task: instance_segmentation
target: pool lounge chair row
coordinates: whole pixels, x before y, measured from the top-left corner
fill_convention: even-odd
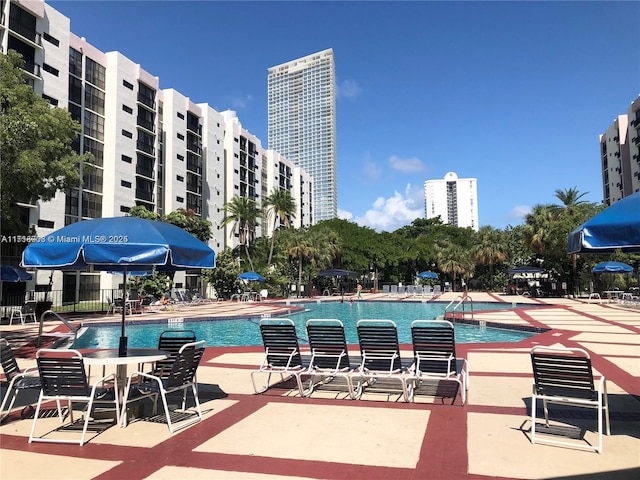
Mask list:
[[[360,351],[359,363],[354,363],[349,354],[342,322],[336,319],[312,319],[308,321],[306,327],[310,350],[303,353],[300,349],[295,324],[289,319],[264,319],[259,323],[265,351],[264,359],[259,369],[252,372],[252,380],[255,392],[260,394],[272,386],[270,377],[274,374],[279,375],[281,382],[285,382],[285,376],[295,378],[297,389],[302,396],[310,396],[314,390],[335,389],[346,390],[350,398],[359,399],[364,392],[383,393],[398,392],[405,401],[410,402],[414,396],[423,394],[439,397],[451,397],[454,402],[458,392],[464,405],[468,386],[468,366],[466,360],[456,357],[453,324],[443,320],[417,320],[412,323],[413,355],[411,359],[401,357],[396,325],[393,321],[384,319],[363,319],[356,324]],[[261,374],[267,374],[266,384],[261,387],[256,386],[256,378]]]

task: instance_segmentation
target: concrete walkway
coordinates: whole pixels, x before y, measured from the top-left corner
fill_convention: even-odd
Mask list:
[[[536,479],[567,478],[640,479],[640,311],[613,305],[566,299],[533,299],[472,292],[474,302],[518,300],[532,308],[474,312],[474,321],[551,329],[522,342],[494,344],[460,344],[458,354],[468,358],[471,374],[467,405],[420,396],[407,405],[395,395],[366,394],[358,401],[347,400],[341,392],[316,392],[309,398],[299,398],[288,382],[261,395],[254,394],[249,374],[262,360],[262,349],[251,347],[208,348],[197,375],[206,420],[170,436],[166,425],[137,420],[124,429],[113,427],[94,437],[84,447],[55,444],[28,444],[27,439],[32,421],[20,419],[21,405],[0,428],[0,479],[227,479],[268,480],[297,478],[318,479]],[[611,436],[605,437],[603,454],[543,445],[532,445],[529,439],[531,387],[530,348],[536,344],[579,346],[590,352],[595,370],[607,377],[612,421]],[[189,316],[241,316],[286,313],[291,306],[283,302],[241,303],[223,302],[189,309]],[[1,333],[21,348],[20,366],[33,365],[33,327],[3,326]],[[560,418],[560,422],[586,427],[585,440],[594,443],[594,413],[586,409],[585,415]],[[390,296],[365,294],[363,301],[387,301]],[[444,294],[438,301],[451,301],[457,294]],[[173,314],[174,312],[139,315],[143,318]],[[53,417],[42,422],[55,428],[57,420]],[[411,357],[409,345],[403,347],[403,356]],[[395,301],[419,301],[423,299],[403,298]],[[47,329],[58,327],[47,322]]]

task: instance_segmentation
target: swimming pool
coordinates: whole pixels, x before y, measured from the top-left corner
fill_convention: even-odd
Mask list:
[[[305,325],[307,320],[313,318],[337,318],[343,322],[348,343],[357,344],[356,322],[360,319],[391,319],[398,325],[398,336],[401,343],[411,343],[410,324],[415,319],[433,319],[444,314],[446,303],[356,302],[323,302],[301,304],[305,311],[288,315],[295,323],[301,343],[307,343]],[[126,328],[129,347],[156,347],[160,332],[170,329],[190,329],[195,331],[197,338],[206,340],[208,346],[243,346],[262,345],[258,323],[260,318],[234,319],[192,319],[184,318],[184,321],[171,321],[165,320],[159,323],[144,323],[128,324]],[[456,324],[456,342],[463,343],[516,342],[536,334],[530,332]],[[117,348],[121,329],[119,323],[108,326],[89,326],[76,342],[76,348]],[[512,304],[488,303],[474,303],[474,311],[512,308]],[[185,310],[178,313],[186,316],[189,312]]]

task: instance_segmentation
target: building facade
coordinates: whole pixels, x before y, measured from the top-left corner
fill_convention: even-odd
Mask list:
[[[252,198],[259,206],[271,185],[290,189],[298,205],[304,207],[296,217],[301,227],[311,223],[311,192],[313,185],[308,175],[278,153],[278,162],[289,165],[291,176],[284,184],[278,180],[279,168],[269,165],[270,154],[261,146],[261,140],[243,128],[234,112],[218,112],[206,103],[196,103],[174,88],[160,89],[160,79],[118,52],[103,52],[71,32],[70,20],[41,0],[5,0],[1,3],[2,22],[0,30],[2,53],[15,50],[23,55],[27,80],[34,90],[52,105],[66,109],[83,128],[73,148],[79,153],[91,152],[95,161],[89,169],[81,165],[83,185],[58,194],[49,202],[19,203],[21,218],[41,237],[67,225],[84,219],[125,216],[132,207],[140,205],[161,215],[182,209],[211,221],[213,237],[208,244],[216,251],[237,246],[238,239],[231,225],[223,226],[225,215],[223,206],[236,195]],[[73,292],[95,289],[119,288],[122,276],[87,272],[54,272],[52,288]],[[198,288],[198,272],[177,272],[174,280],[177,288]],[[49,273],[39,271],[35,283],[49,283]],[[263,233],[258,225],[254,234],[259,237]],[[16,265],[20,257],[9,260]]]
[[[603,202],[607,205],[611,205],[619,200],[640,190],[640,95],[630,105],[626,113],[618,116],[605,132],[599,136],[603,194]]]
[[[337,217],[337,190],[336,111],[335,69],[333,49],[328,49],[268,69],[268,148],[279,152],[314,178],[314,189],[311,208],[312,223]]]
[[[477,231],[479,227],[478,218],[477,178],[459,178],[455,172],[448,172],[443,179],[427,180],[424,185],[425,203],[425,219],[434,218],[439,216],[445,224],[461,227],[469,227]]]

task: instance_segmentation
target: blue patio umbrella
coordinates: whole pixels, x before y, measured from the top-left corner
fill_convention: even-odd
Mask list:
[[[317,276],[337,276],[335,277],[345,276],[356,275],[357,273],[358,272],[341,269],[327,269],[329,270],[325,270],[318,272]]]
[[[602,262],[596,265],[592,268],[592,273],[629,273],[633,271],[633,267],[627,264],[621,262],[613,261],[605,261],[607,262]]]
[[[567,252],[580,254],[585,253],[612,253],[618,250],[625,252],[640,252],[640,192],[637,192],[620,200],[585,222],[568,235],[567,244]]]
[[[417,274],[418,279],[419,278],[426,279],[437,279],[438,277],[439,276],[435,273],[430,271],[424,271]]]
[[[24,269],[20,267],[7,265],[2,265],[0,268],[0,281],[5,282],[26,282],[32,279],[32,275]]]
[[[265,278],[261,275],[257,273],[252,271],[247,271],[249,272],[244,272],[237,277],[241,280],[265,282]]]
[[[53,232],[42,238],[42,241],[28,245],[22,255],[22,266],[35,268],[55,270],[84,270],[89,269],[123,273],[123,298],[126,297],[126,276],[128,271],[140,272],[153,270],[170,271],[203,268],[215,268],[215,252],[201,241],[182,229],[172,224],[135,217],[115,217],[88,220],[75,223]],[[125,313],[123,308],[122,317],[122,332],[120,344],[120,355],[126,354]]]

